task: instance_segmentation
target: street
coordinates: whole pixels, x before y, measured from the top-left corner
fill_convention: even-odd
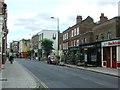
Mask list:
[[[118,78],[116,77],[111,76],[102,74],[89,71],[73,68],[70,68],[65,66],[61,66],[48,64],[45,62],[37,61],[33,61],[26,59],[27,60],[23,59],[17,59],[16,61],[18,62],[25,67],[41,81],[49,88],[118,88]]]

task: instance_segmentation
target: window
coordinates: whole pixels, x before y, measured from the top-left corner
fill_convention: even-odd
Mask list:
[[[104,34],[101,34],[101,40],[104,40]]]
[[[84,39],[84,43],[86,43],[87,42],[85,37]]]
[[[68,39],[68,33],[66,33],[66,39]]]
[[[63,49],[68,49],[68,41],[67,43],[63,43]]]
[[[73,30],[72,29],[71,34],[72,32],[71,37],[73,37]]]
[[[76,46],[76,40],[74,40],[74,46]]]
[[[79,27],[77,27],[77,35],[79,35]]]
[[[71,46],[74,46],[74,41],[71,41]]]
[[[96,37],[96,41],[98,41],[99,36],[97,34]]]
[[[66,49],[68,49],[68,41],[66,44]]]
[[[77,46],[79,46],[79,40],[77,40]]]
[[[74,36],[76,36],[76,28],[74,28]]]
[[[83,44],[83,40],[81,40],[81,44]]]
[[[52,37],[54,41],[56,38],[56,34],[54,32]]]
[[[64,34],[63,36],[63,41],[64,39]]]
[[[107,34],[107,38],[110,39],[112,38],[112,36],[111,32],[108,32]]]

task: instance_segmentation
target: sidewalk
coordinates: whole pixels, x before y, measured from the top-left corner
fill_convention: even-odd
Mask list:
[[[0,84],[3,84],[1,85],[0,85],[0,89],[2,85],[2,88],[32,88],[30,89],[34,88],[37,88],[37,83],[35,79],[34,79],[32,75],[29,74],[25,68],[15,61],[14,60],[13,64],[9,64],[11,63],[8,61],[6,61],[4,68],[0,73],[1,77],[0,78]]]
[[[107,68],[101,67],[89,67],[79,66],[67,64],[65,64],[65,66],[70,67],[81,69],[87,70],[95,72],[104,74],[113,76],[118,77],[120,77],[120,69]]]

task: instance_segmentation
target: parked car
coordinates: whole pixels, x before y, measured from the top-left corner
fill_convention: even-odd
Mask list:
[[[50,64],[57,64],[57,61],[55,56],[54,55],[50,55],[48,58],[47,63]]]

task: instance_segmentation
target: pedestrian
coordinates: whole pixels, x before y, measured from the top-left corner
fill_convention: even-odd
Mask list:
[[[9,54],[9,60],[12,65],[14,60],[13,50],[11,50],[11,52]]]

